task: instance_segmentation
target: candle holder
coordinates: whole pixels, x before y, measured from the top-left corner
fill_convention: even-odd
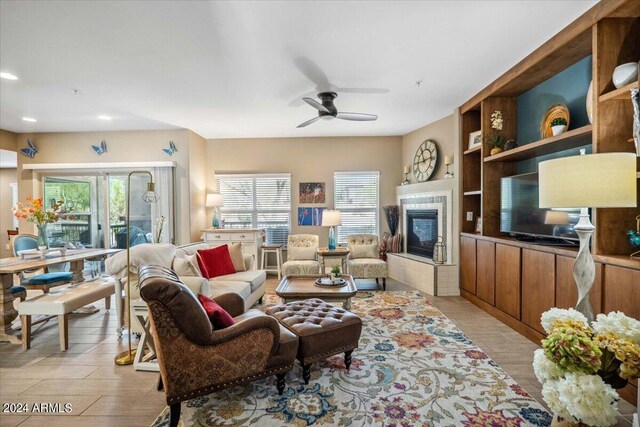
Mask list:
[[[405,180],[400,184],[402,185],[406,185],[410,183],[410,181],[408,179],[408,174],[406,171],[404,174],[405,176]]]
[[[405,178],[401,185],[406,185],[410,184],[410,181],[408,179],[408,174],[409,174],[411,170],[410,166],[404,166],[403,171]]]
[[[454,178],[454,174],[453,173],[449,171],[449,164],[446,164],[446,172],[444,176],[444,179],[449,179]]]

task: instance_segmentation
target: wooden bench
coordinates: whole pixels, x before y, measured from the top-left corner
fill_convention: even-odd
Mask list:
[[[68,347],[68,314],[75,310],[104,298],[106,309],[110,308],[111,295],[115,294],[116,278],[106,277],[91,281],[83,282],[79,284],[54,288],[49,293],[32,298],[22,302],[17,306],[22,325],[22,344],[24,350],[28,350],[30,346],[32,325],[48,320],[50,316],[33,323],[31,317],[37,315],[57,316],[59,324],[60,346],[62,351],[66,351]]]

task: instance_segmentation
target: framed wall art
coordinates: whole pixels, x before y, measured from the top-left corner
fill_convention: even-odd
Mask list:
[[[299,203],[325,203],[325,189],[326,187],[325,182],[301,182],[299,185]]]

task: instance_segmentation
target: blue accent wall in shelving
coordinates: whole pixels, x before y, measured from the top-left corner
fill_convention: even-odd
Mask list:
[[[592,78],[592,57],[590,56],[578,62],[526,92],[517,97],[517,143],[522,146],[540,139],[540,124],[547,109],[554,104],[563,103],[569,108],[570,116],[570,124],[569,129],[575,129],[589,124],[585,102],[589,84]]]

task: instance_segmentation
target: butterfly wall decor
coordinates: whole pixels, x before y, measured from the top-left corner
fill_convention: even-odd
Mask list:
[[[30,139],[27,139],[28,148],[22,148],[20,151],[25,155],[28,157],[33,159],[35,155],[38,151],[34,144],[33,143]]]
[[[172,154],[178,151],[173,141],[170,141],[169,144],[169,148],[163,148],[162,150],[167,154],[170,156],[174,155]]]
[[[107,147],[106,142],[104,139],[100,144],[99,146],[93,145],[91,145],[92,148],[97,155],[101,155],[107,152]]]

